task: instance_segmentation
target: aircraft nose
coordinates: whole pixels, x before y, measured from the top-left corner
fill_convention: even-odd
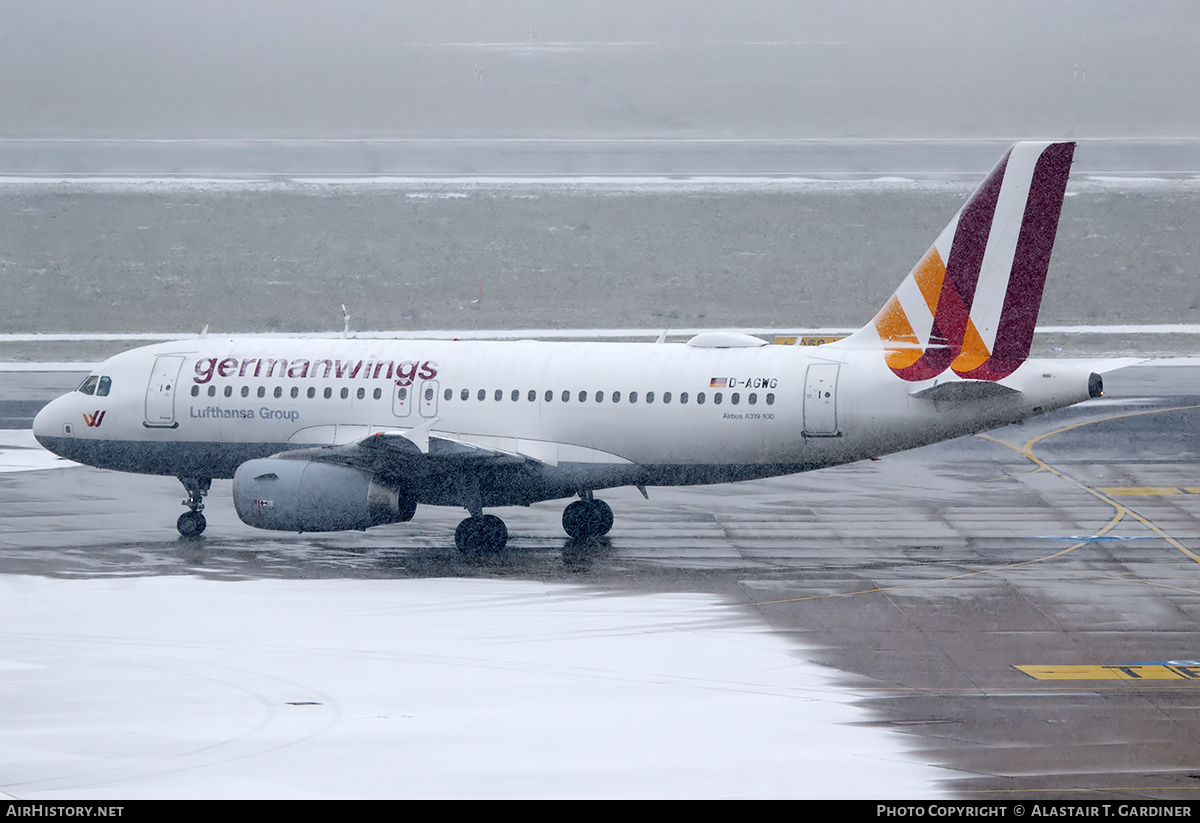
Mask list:
[[[67,436],[66,430],[71,425],[67,421],[63,408],[65,397],[59,397],[47,404],[35,415],[32,426],[32,430],[35,437],[42,446],[54,452],[52,444],[55,439]]]

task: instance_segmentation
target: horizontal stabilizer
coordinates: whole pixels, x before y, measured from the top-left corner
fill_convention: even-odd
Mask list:
[[[1004,396],[1019,394],[1018,390],[990,381],[975,381],[971,380],[941,383],[909,394],[915,398],[943,402],[963,402],[993,399]]]

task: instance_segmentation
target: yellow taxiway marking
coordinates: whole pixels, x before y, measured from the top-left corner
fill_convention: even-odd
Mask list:
[[[1111,496],[1148,496],[1194,494],[1200,493],[1200,488],[1194,487],[1096,487],[1098,491]]]
[[[1037,680],[1117,680],[1140,681],[1183,680],[1200,680],[1200,664],[1144,663],[1138,664],[1069,665],[1018,665],[1013,667]]]
[[[1077,480],[1064,472],[1051,466],[1033,453],[1034,445],[1048,437],[1088,425],[1124,418],[1200,408],[1200,404],[1191,405],[1126,413],[1079,422],[1044,433],[1027,441],[1023,446],[1019,447],[987,435],[977,435],[983,438],[1003,445],[1018,451],[1039,467],[1063,479],[1113,507],[1117,514],[1118,518],[1127,515],[1140,522],[1183,554],[1195,562],[1200,563],[1200,557],[1147,518],[1117,502],[1112,496]]]

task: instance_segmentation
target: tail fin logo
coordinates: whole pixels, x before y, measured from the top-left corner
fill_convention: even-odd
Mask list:
[[[86,413],[82,413],[85,423],[89,427],[99,427],[103,420],[106,412],[102,410],[98,410],[90,415]]]
[[[883,345],[885,362],[896,375],[908,381],[928,380],[951,368],[959,377],[994,381],[1010,375],[1028,357],[1074,150],[1074,143],[1019,143],[1008,151],[873,320],[874,329]]]

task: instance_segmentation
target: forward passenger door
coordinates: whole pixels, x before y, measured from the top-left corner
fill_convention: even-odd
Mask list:
[[[174,399],[179,375],[185,355],[160,355],[156,359],[152,369],[146,395],[145,406],[145,426],[155,428],[176,428],[178,424],[175,419],[175,408]]]

